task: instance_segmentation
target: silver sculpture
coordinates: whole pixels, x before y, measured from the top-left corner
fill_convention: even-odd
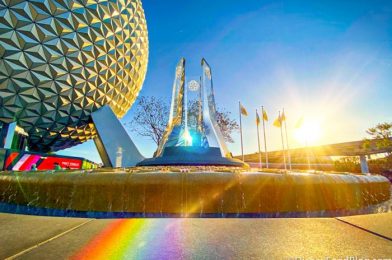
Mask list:
[[[185,59],[182,57],[176,67],[172,93],[172,100],[170,110],[169,120],[165,132],[156,152],[155,151],[154,158],[145,160],[138,165],[219,165],[242,166],[243,162],[233,159],[224,141],[223,135],[218,124],[217,119],[211,68],[203,57],[201,62],[202,74],[199,82],[196,80],[192,80],[186,83],[185,72]],[[193,126],[189,121],[188,96],[188,91],[195,93],[197,96],[197,109],[196,122]]]

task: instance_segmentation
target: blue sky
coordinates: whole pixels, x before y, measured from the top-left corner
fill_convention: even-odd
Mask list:
[[[212,67],[217,105],[232,112],[234,117],[238,117],[238,101],[241,100],[251,115],[244,119],[244,141],[245,153],[255,152],[257,148],[254,110],[264,104],[271,119],[267,126],[268,144],[270,150],[280,149],[280,130],[272,126],[272,121],[283,106],[286,110],[290,144],[293,148],[304,144],[294,136],[294,124],[302,116],[317,124],[320,132],[314,144],[321,144],[357,140],[365,138],[365,130],[379,122],[392,121],[392,1],[331,1],[272,1],[250,0],[245,1],[223,0],[174,1],[170,0],[144,0],[143,5],[145,10],[149,32],[150,52],[147,76],[140,95],[152,95],[162,97],[169,102],[175,66],[181,56],[186,58],[188,79],[200,75],[200,59],[204,56]],[[60,153],[85,157],[95,161],[101,161],[91,141]],[[153,142],[134,133],[128,133],[145,156],[151,156],[155,148]],[[234,134],[235,143],[228,146],[235,155],[240,153],[239,134]],[[133,107],[121,121],[127,122],[132,119]]]

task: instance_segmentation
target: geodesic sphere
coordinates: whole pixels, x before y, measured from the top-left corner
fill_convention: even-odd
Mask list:
[[[132,105],[140,90],[146,73],[148,57],[148,41],[147,28],[141,0],[0,0],[0,121],[8,123],[14,121],[29,134],[29,146],[31,150],[42,151],[54,151],[75,145],[93,137],[96,133],[88,115],[108,103],[118,117],[122,117]]]

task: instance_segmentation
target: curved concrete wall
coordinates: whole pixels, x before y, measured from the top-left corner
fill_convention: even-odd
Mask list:
[[[356,209],[386,201],[390,198],[390,184],[387,179],[381,176],[364,176],[344,174],[286,174],[264,173],[164,173],[61,173],[25,172],[21,173],[3,173],[0,177],[0,202],[50,208],[83,211],[97,211],[151,213],[198,214],[219,213],[258,213],[281,212],[295,212],[348,209]]]

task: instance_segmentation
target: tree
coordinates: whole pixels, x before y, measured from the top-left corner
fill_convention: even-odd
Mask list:
[[[366,138],[364,144],[365,148],[370,148],[371,139],[372,140],[374,140],[377,147],[377,148],[382,149],[388,148],[392,147],[392,139],[391,141],[392,135],[392,123],[390,123],[384,122],[386,123],[380,123],[378,124],[374,127],[370,128],[366,131],[369,136],[370,134],[370,139]],[[392,155],[392,151],[388,151],[388,155]]]
[[[231,112],[228,111],[224,109],[220,110],[220,108],[217,109],[216,118],[219,126],[223,136],[226,142],[230,143],[234,143],[234,141],[231,135],[233,132],[237,132],[239,130],[239,126],[237,122],[233,119],[231,117]]]
[[[157,144],[159,143],[164,133],[166,126],[169,110],[168,106],[162,99],[151,96],[142,96],[137,99],[136,107],[136,111],[131,121],[125,124],[130,130],[135,132],[141,136],[149,137]]]
[[[387,155],[384,160],[380,160],[379,163],[382,164],[380,167],[386,170],[392,168],[392,152],[390,149],[392,146],[392,123],[391,123],[383,122],[385,123],[380,123],[378,124],[374,127],[370,128],[366,131],[369,136],[370,134],[370,138],[366,138],[364,141],[364,148],[366,149],[370,149],[372,141],[374,142],[378,149],[389,149],[389,151],[385,152],[388,154]]]
[[[230,143],[234,143],[232,136],[231,136],[233,132],[235,132],[239,130],[239,126],[236,120],[232,119],[231,116],[231,112],[228,111],[224,109],[218,108],[217,107],[216,115],[216,119],[221,131],[224,138],[226,142]],[[198,121],[199,110],[199,106],[198,101],[189,101],[188,104],[188,126],[195,129]]]
[[[353,157],[344,157],[334,161],[335,170],[341,172],[345,172],[360,173],[361,171],[360,165],[359,158]]]
[[[140,96],[136,104],[136,111],[131,122],[124,124],[131,129],[130,130],[135,132],[141,136],[145,136],[150,138],[158,145],[165,131],[169,116],[169,105],[161,99],[150,96]],[[219,108],[217,111],[217,121],[226,142],[233,143],[234,141],[231,135],[239,129],[239,126],[235,120],[231,116],[231,112]],[[196,127],[199,107],[197,101],[188,101],[188,125],[191,127]]]

